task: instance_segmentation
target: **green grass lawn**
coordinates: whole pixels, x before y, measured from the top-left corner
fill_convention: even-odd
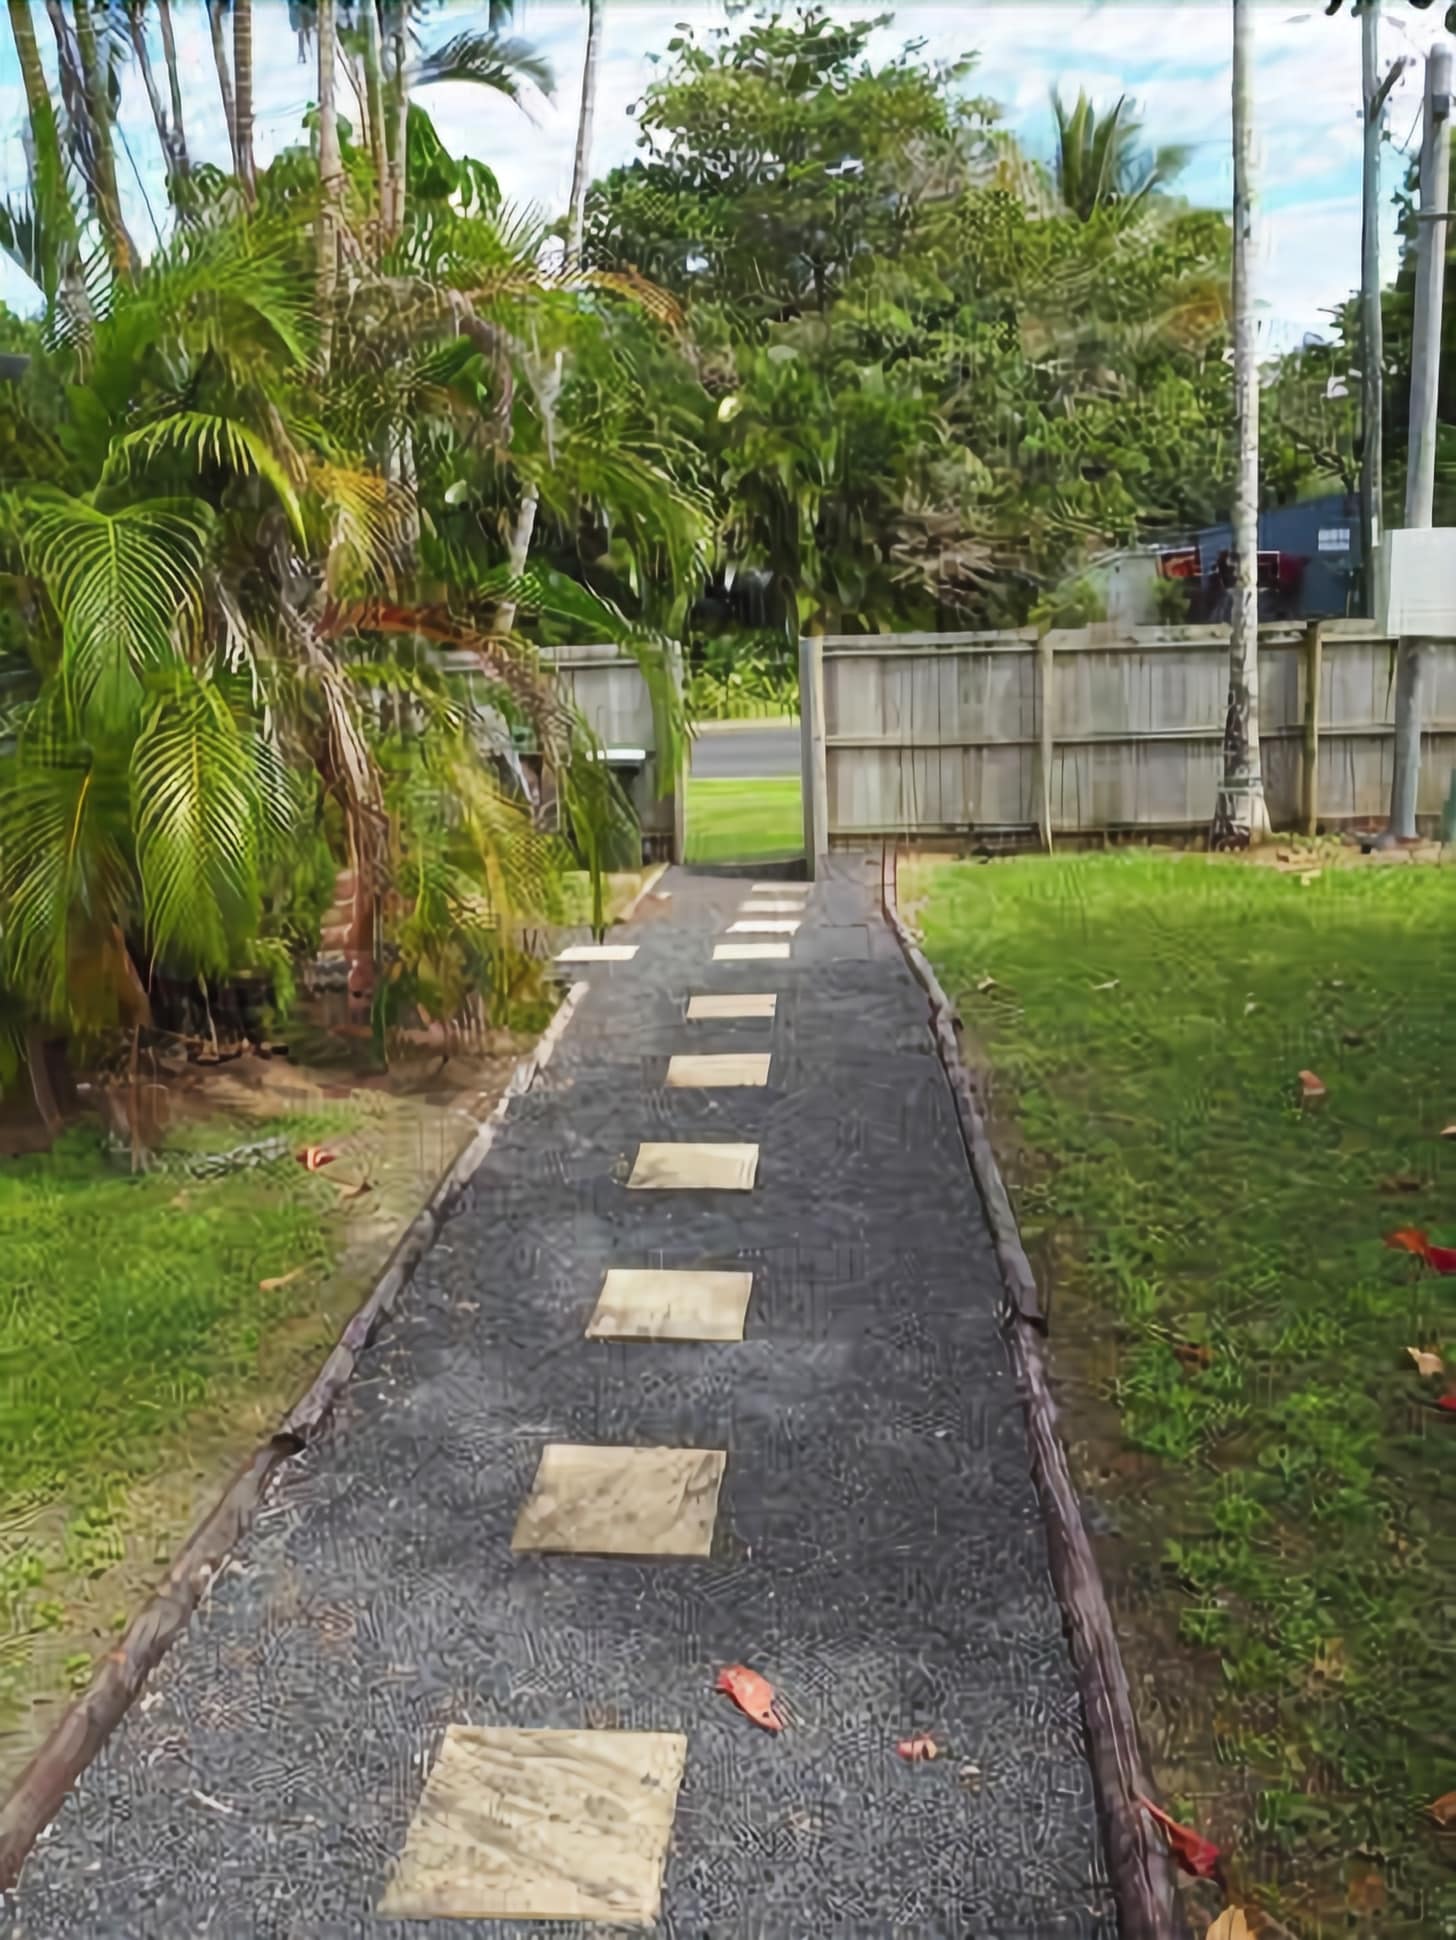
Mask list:
[[[338,1328],[319,1303],[340,1249],[337,1187],[329,1170],[309,1175],[292,1156],[296,1145],[345,1133],[356,1121],[351,1105],[240,1124],[225,1119],[179,1128],[167,1141],[175,1152],[221,1151],[280,1135],[288,1140],[287,1156],[209,1179],[172,1169],[133,1176],[103,1151],[97,1130],[69,1131],[48,1154],[0,1162],[0,1782],[57,1704],[56,1688],[85,1683],[104,1628],[118,1629],[165,1567],[177,1535],[244,1448],[274,1427],[298,1381],[300,1359],[316,1366]]]
[[[688,863],[718,864],[742,861],[786,860],[803,853],[803,833],[800,782],[796,776],[759,779],[688,778],[686,843]]]
[[[1080,1480],[1107,1532],[1098,1539],[1159,1776],[1176,1808],[1234,1852],[1235,1898],[1263,1905],[1296,1933],[1456,1933],[1456,1833],[1436,1831],[1424,1808],[1455,1786],[1456,1418],[1434,1408],[1447,1376],[1420,1377],[1407,1349],[1436,1349],[1456,1369],[1456,1279],[1434,1277],[1381,1238],[1404,1225],[1456,1240],[1456,1142],[1440,1135],[1456,1117],[1456,873],[1442,869],[1326,867],[1316,879],[1197,856],[1134,855],[920,866],[902,873],[902,892],[994,1087],[993,1111],[1030,1249],[1050,1287],[1053,1358]],[[1328,1096],[1302,1106],[1300,1071],[1317,1073]]]

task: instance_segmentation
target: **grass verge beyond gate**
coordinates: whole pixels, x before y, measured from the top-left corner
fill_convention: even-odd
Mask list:
[[[1090,1513],[1151,1755],[1176,1810],[1233,1852],[1234,1898],[1261,1905],[1297,1932],[1428,1936],[1456,1932],[1456,1830],[1440,1831],[1426,1809],[1456,1785],[1450,1653],[1456,1578],[1456,1419],[1434,1405],[1456,1374],[1421,1375],[1407,1349],[1433,1350],[1456,1369],[1456,1279],[1434,1277],[1381,1236],[1409,1225],[1456,1239],[1456,1140],[1441,1137],[1456,1115],[1456,872],[1407,868],[1325,869],[1312,879],[1198,856],[1133,855],[902,867],[900,896],[967,1027],[971,1060],[991,1076],[996,1137],[1032,1256],[1050,1290],[1053,1363],[1076,1475]],[[1301,1071],[1317,1073],[1328,1095],[1302,1103]]]

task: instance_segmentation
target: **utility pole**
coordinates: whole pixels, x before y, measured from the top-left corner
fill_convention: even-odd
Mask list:
[[[1254,306],[1252,40],[1250,16],[1253,0],[1233,0],[1233,240],[1232,291],[1236,449],[1236,471],[1232,510],[1232,545],[1235,575],[1231,615],[1229,681],[1221,775],[1210,833],[1212,849],[1239,849],[1261,840],[1270,831],[1260,761],[1258,635],[1259,388]]]
[[[1452,61],[1449,46],[1438,44],[1429,50],[1426,61],[1417,265],[1414,300],[1408,447],[1404,525],[1409,529],[1430,527],[1433,519],[1438,398],[1444,281],[1449,203]],[[1424,696],[1428,643],[1415,638],[1399,642],[1395,691],[1395,745],[1389,835],[1395,841],[1415,840]]]
[[[1364,564],[1364,606],[1368,616],[1378,619],[1385,609],[1385,574],[1388,552],[1382,549],[1385,536],[1383,509],[1383,320],[1380,263],[1381,170],[1385,106],[1392,88],[1408,63],[1404,55],[1395,61],[1383,80],[1379,80],[1379,0],[1365,0],[1361,10],[1363,142],[1360,341],[1361,345],[1362,406],[1361,465],[1362,553]]]

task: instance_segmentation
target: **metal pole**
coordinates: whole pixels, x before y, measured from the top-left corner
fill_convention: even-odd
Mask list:
[[[1384,613],[1378,552],[1383,539],[1382,494],[1383,331],[1380,268],[1380,164],[1383,129],[1383,96],[1377,104],[1379,0],[1366,0],[1361,14],[1363,131],[1361,273],[1362,460],[1361,465],[1362,545],[1365,609],[1373,619]]]
[[[1417,268],[1414,297],[1408,455],[1404,523],[1407,528],[1428,528],[1433,522],[1438,394],[1450,168],[1451,52],[1439,44],[1429,51],[1426,64]],[[1389,834],[1396,840],[1415,840],[1427,642],[1402,638],[1398,652],[1395,700],[1395,751]]]

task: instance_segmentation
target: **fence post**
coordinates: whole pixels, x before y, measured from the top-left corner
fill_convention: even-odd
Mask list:
[[[1051,856],[1053,849],[1051,798],[1051,779],[1054,751],[1052,704],[1054,649],[1052,634],[1048,631],[1042,634],[1037,643],[1038,673],[1038,696],[1040,739],[1039,757],[1041,804],[1041,832],[1046,853]]]
[[[1317,831],[1319,791],[1320,723],[1324,626],[1322,620],[1313,620],[1306,630],[1306,671],[1304,725],[1304,756],[1302,781],[1304,833],[1313,837]]]
[[[799,639],[799,671],[801,738],[802,804],[806,871],[810,880],[817,880],[822,872],[820,865],[829,848],[826,753],[824,712],[823,635],[816,634]]]
[[[682,865],[685,859],[686,837],[686,804],[687,782],[691,759],[691,743],[685,736],[680,749],[676,772],[673,778],[672,811],[672,829],[670,845],[670,861],[675,865]],[[681,708],[683,703],[684,675],[682,647],[674,641],[669,648],[669,675],[674,689],[677,707]]]

